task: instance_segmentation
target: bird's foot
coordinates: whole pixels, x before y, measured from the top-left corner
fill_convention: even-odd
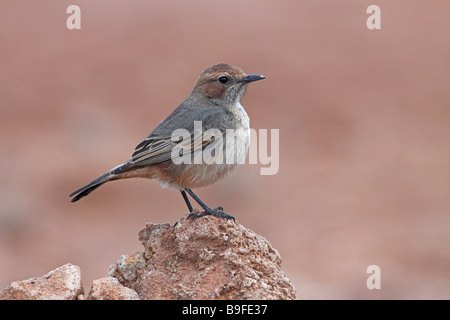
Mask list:
[[[231,220],[235,221],[235,219],[234,217],[223,212],[223,207],[219,206],[218,208],[212,209],[208,208],[208,209],[202,212],[196,213],[191,213],[188,217],[188,219],[192,218],[194,219],[207,215],[212,215],[214,216],[223,218],[227,220]]]

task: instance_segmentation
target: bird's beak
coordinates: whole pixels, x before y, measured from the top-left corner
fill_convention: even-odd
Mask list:
[[[267,78],[263,75],[247,75],[245,78],[240,81],[241,82],[247,83],[260,80]]]

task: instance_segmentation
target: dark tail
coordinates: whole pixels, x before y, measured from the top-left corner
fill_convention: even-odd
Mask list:
[[[77,195],[75,197],[71,199],[71,202],[75,202],[91,193],[93,191],[105,183],[109,181],[117,179],[118,178],[114,178],[115,174],[110,173],[112,172],[108,172],[94,180],[85,186],[75,191],[68,196],[71,197],[75,195]]]
[[[120,178],[120,173],[129,170],[130,166],[128,163],[118,166],[101,176],[91,182],[85,186],[75,191],[69,195],[69,197],[76,196],[70,200],[71,202],[75,202],[86,196],[95,190],[106,182],[116,180]]]

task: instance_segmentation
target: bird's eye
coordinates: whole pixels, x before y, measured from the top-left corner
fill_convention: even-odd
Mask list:
[[[227,83],[229,79],[225,76],[222,76],[218,78],[218,81],[223,84]]]

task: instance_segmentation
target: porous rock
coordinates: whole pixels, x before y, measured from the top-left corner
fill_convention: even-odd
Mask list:
[[[112,277],[99,278],[101,279],[94,280],[87,300],[140,300],[139,296],[135,291],[120,284],[116,278]]]
[[[81,276],[79,267],[69,263],[55,269],[43,276],[31,278],[26,280],[12,282],[7,287],[0,291],[0,300],[76,300],[79,295],[83,293],[83,287],[81,281]]]
[[[116,277],[121,284],[136,291],[141,299],[296,299],[295,290],[291,282],[281,270],[281,258],[279,254],[265,238],[233,221],[211,216],[206,216],[196,219],[187,219],[183,218],[174,225],[149,223],[139,233],[139,238],[145,249],[130,256],[122,255],[110,269],[108,276]]]

